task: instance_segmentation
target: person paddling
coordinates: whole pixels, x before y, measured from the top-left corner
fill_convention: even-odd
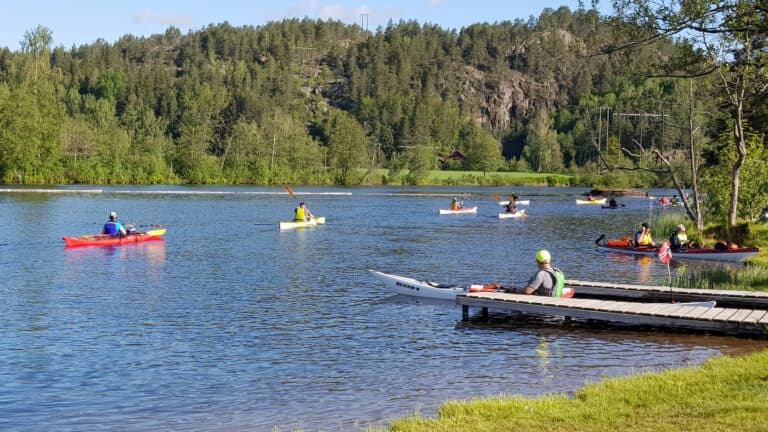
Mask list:
[[[451,210],[457,210],[461,209],[461,202],[458,201],[457,197],[454,196],[452,199],[451,204]]]
[[[295,214],[294,221],[307,221],[315,217],[311,212],[306,206],[304,202],[300,202],[298,207],[295,210]]]
[[[102,234],[106,234],[112,237],[125,237],[127,234],[126,230],[118,220],[117,222],[117,216],[116,212],[112,211],[109,216],[108,222],[104,225],[103,229]]]
[[[551,267],[551,254],[546,250],[539,250],[535,256],[538,270],[531,278],[528,282],[525,288],[509,288],[505,289],[506,292],[520,294],[531,294],[543,296],[547,296],[562,297],[565,280],[564,274],[559,269]]]

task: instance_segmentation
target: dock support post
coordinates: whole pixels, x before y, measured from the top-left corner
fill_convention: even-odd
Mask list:
[[[469,319],[468,305],[462,305],[462,320],[463,322],[467,322]]]

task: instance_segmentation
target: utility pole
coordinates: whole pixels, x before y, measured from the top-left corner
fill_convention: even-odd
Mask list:
[[[361,27],[367,34],[368,30],[368,18],[370,14],[371,13],[361,13]]]

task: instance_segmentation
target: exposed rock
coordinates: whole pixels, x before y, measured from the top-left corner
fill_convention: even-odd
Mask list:
[[[504,79],[492,78],[485,73],[475,68],[467,67],[466,79],[463,85],[462,99],[475,103],[484,115],[477,120],[490,121],[493,128],[506,129],[510,124],[512,118],[530,118],[539,110],[554,111],[558,95],[557,84],[554,80],[546,80],[542,81],[516,71],[510,71]]]

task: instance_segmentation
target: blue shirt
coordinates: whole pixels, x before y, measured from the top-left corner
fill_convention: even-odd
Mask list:
[[[103,232],[105,234],[107,234],[113,237],[117,237],[121,235],[120,234],[122,227],[121,223],[117,221],[109,221],[104,225]]]

